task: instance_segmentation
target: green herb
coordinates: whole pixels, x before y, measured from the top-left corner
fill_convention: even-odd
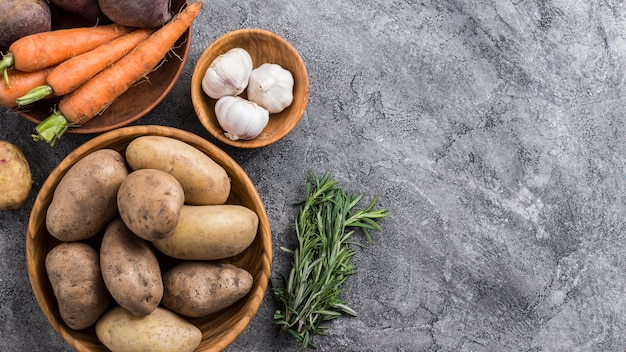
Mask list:
[[[288,277],[281,273],[286,287],[274,286],[273,291],[283,307],[274,313],[274,324],[295,337],[301,345],[301,349],[315,349],[312,339],[314,335],[323,335],[328,328],[324,323],[345,313],[354,316],[358,314],[340,298],[344,281],[357,270],[350,263],[355,252],[354,246],[365,246],[362,242],[353,240],[352,236],[357,229],[361,230],[370,244],[371,242],[370,230],[382,230],[376,220],[387,216],[387,209],[374,209],[377,196],[365,210],[353,210],[362,198],[363,194],[351,194],[345,191],[328,173],[320,179],[311,171],[306,182],[306,199],[299,203],[300,207],[295,223],[298,247],[292,250],[281,246],[282,250],[293,255],[292,268]]]

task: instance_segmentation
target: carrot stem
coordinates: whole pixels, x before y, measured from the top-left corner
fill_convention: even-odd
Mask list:
[[[55,109],[51,115],[50,115],[35,127],[37,134],[33,134],[31,135],[34,141],[45,140],[50,146],[54,146],[56,142],[61,135],[65,133],[69,125],[69,123],[63,114],[56,109]]]
[[[8,68],[10,68],[14,63],[14,55],[10,53],[5,54],[0,61],[0,70],[3,74],[4,79],[7,87],[11,87],[10,86],[8,75]]]
[[[54,93],[52,87],[48,85],[41,85],[43,86],[38,86],[32,89],[22,96],[16,99],[16,104],[20,107],[30,104],[45,98],[50,95]]]

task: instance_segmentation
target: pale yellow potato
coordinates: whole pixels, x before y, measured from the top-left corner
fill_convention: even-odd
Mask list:
[[[126,158],[129,165],[133,170],[144,169],[157,169],[165,171],[173,175],[182,185],[185,195],[185,203],[193,205],[224,204],[229,197],[231,186],[230,179],[224,168],[217,163],[202,151],[182,141],[173,138],[162,136],[142,136],[131,141],[126,150]]]
[[[183,189],[175,177],[164,171],[153,169],[140,169],[130,173],[120,185],[117,196],[117,205],[121,218],[129,229],[138,236],[149,241],[168,237],[178,223],[180,209],[184,203],[185,197]]]
[[[95,249],[87,244],[79,242],[71,242],[69,243],[62,243],[53,248],[47,255],[45,261],[45,268],[55,296],[57,300],[60,316],[70,329],[79,330],[86,328],[94,324],[107,309],[110,301],[110,297],[101,275],[98,253]]]
[[[253,277],[249,272],[232,264],[201,261],[185,261],[168,270],[163,276],[164,292],[162,304],[173,311],[182,315],[190,317],[202,317],[221,310],[235,303],[249,292],[253,283]]]
[[[115,301],[134,315],[140,316],[150,314],[159,304],[163,294],[163,284],[159,262],[150,243],[132,233],[120,218],[116,218],[107,228],[102,239],[100,250],[100,264],[104,283]]]
[[[248,208],[240,205],[228,205],[212,205],[200,206],[184,205],[181,209],[178,224],[172,233],[165,239],[152,241],[153,245],[161,252],[174,258],[189,260],[211,260],[227,258],[239,254],[249,247],[256,237],[259,220],[257,214]]]
[[[145,316],[137,317],[125,309],[116,305],[103,315],[97,322],[95,328],[96,334],[101,343],[113,352],[143,352],[147,351],[156,352],[190,352],[195,350],[199,345],[202,339],[202,333],[197,327],[175,313],[165,308],[158,307],[151,313]]]
[[[101,149],[87,155],[73,165],[66,173],[58,183],[47,211],[46,226],[51,235],[62,241],[76,241],[89,238],[102,231],[118,214],[117,203],[117,194],[119,187],[128,174],[128,169],[123,156],[117,151],[110,149]]]
[[[15,209],[22,207],[28,198],[30,194],[32,186],[32,176],[28,162],[22,151],[15,145],[7,141],[0,141],[0,189],[3,189],[0,193],[0,210]]]

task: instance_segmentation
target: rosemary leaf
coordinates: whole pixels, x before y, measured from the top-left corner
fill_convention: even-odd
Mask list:
[[[324,335],[329,326],[321,324],[345,314],[356,316],[357,312],[341,299],[344,281],[357,270],[351,263],[352,258],[356,253],[355,248],[366,246],[363,242],[352,237],[358,231],[363,233],[368,244],[372,242],[370,231],[382,231],[381,227],[376,221],[388,215],[387,209],[375,209],[376,198],[364,209],[354,210],[363,198],[363,194],[351,194],[343,190],[330,174],[326,174],[321,178],[311,171],[306,179],[306,198],[298,204],[300,207],[295,222],[295,230],[298,241],[297,248],[291,249],[280,246],[281,250],[292,255],[292,266],[289,275],[280,274],[286,287],[273,286],[273,292],[283,306],[274,313],[274,323],[281,331],[291,334],[301,345],[302,350],[316,348],[312,340],[314,335]]]

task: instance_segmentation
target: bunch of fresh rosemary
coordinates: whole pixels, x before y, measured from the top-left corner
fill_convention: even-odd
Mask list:
[[[301,344],[302,350],[309,348],[315,349],[312,339],[313,335],[323,335],[328,328],[324,323],[345,313],[356,317],[356,312],[339,297],[343,291],[342,285],[347,278],[356,272],[350,261],[355,253],[354,245],[363,247],[363,243],[352,239],[352,235],[360,228],[365,235],[368,243],[372,242],[369,230],[382,230],[376,220],[387,216],[387,209],[374,209],[377,198],[364,210],[353,210],[364,195],[346,193],[328,173],[320,179],[311,171],[306,182],[306,199],[299,203],[300,207],[295,223],[298,247],[292,250],[281,246],[282,250],[293,255],[292,269],[287,277],[281,273],[284,283],[284,287],[274,286],[273,291],[283,307],[274,313],[274,324],[295,337]]]

